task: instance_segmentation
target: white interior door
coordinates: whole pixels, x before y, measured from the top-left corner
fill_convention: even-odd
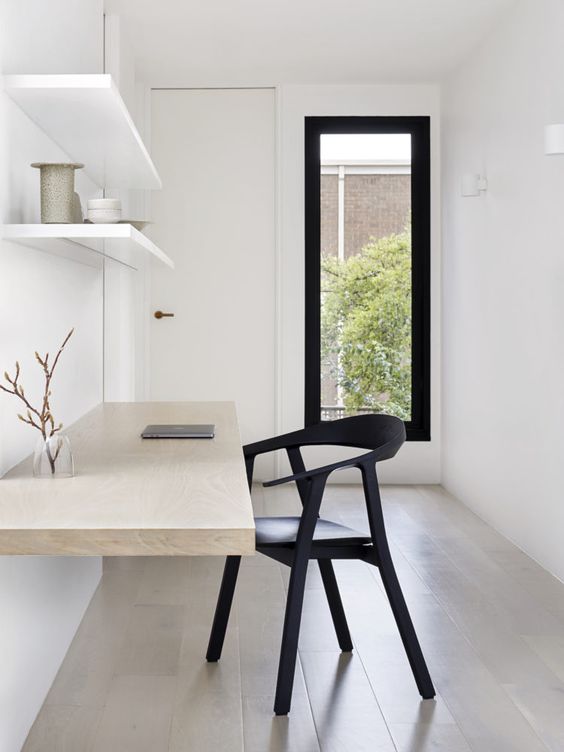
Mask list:
[[[156,400],[235,400],[244,443],[271,435],[274,430],[275,400],[275,98],[273,89],[245,90],[155,90],[152,95],[152,154],[163,180],[164,190],[153,193],[153,237],[177,264],[174,272],[154,264],[151,285],[150,369],[150,398]],[[175,313],[173,318],[154,319],[155,310]]]

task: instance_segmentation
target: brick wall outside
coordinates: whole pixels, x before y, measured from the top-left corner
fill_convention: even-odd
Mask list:
[[[409,175],[387,175],[383,174],[369,175],[345,175],[345,257],[359,253],[362,248],[372,237],[381,238],[393,233],[400,233],[404,230],[409,216],[411,201],[411,179]],[[321,251],[327,253],[336,254],[338,246],[338,175],[321,175]]]
[[[321,207],[320,246],[322,253],[337,255],[338,249],[338,175],[321,175],[321,188],[320,199]]]
[[[378,238],[404,231],[409,214],[411,201],[410,194],[411,179],[409,175],[345,175],[345,257],[359,253],[371,237]]]

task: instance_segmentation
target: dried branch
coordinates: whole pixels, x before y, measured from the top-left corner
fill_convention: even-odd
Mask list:
[[[50,438],[62,429],[63,425],[61,422],[56,428],[50,405],[51,391],[50,387],[56,366],[63,351],[74,331],[74,327],[67,335],[57,353],[51,367],[49,363],[49,352],[42,358],[36,350],[35,357],[42,368],[45,376],[45,385],[41,410],[34,408],[29,402],[22,387],[19,383],[20,365],[16,360],[15,373],[13,379],[6,370],[3,377],[11,388],[0,384],[0,390],[17,397],[23,402],[27,409],[26,416],[18,414],[18,418],[23,422],[28,424],[40,431],[44,439]]]

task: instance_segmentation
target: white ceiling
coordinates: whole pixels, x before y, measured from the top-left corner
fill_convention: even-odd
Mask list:
[[[271,85],[279,83],[359,83],[436,81],[463,59],[493,28],[501,16],[516,0],[328,0],[106,0],[106,11],[120,14],[133,48],[140,77],[154,87],[244,85]]]

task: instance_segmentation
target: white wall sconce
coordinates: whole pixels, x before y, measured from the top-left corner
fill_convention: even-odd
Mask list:
[[[564,124],[550,124],[545,127],[545,155],[560,155],[564,154]]]
[[[487,190],[487,178],[477,173],[470,174],[465,174],[462,176],[461,187],[461,195],[464,197],[478,197]]]

